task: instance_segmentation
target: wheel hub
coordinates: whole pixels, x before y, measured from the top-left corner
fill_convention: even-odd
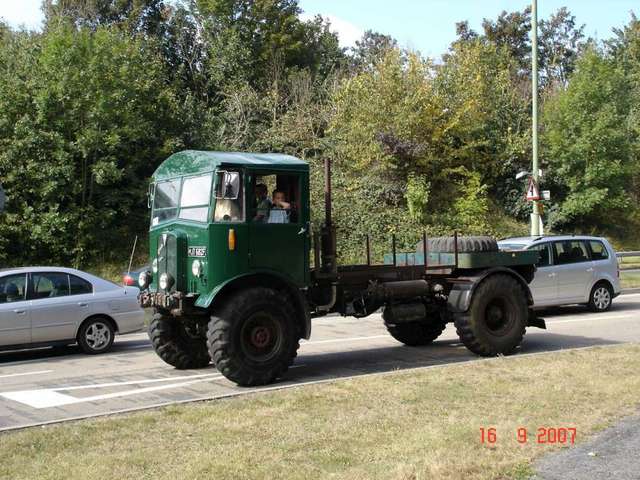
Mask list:
[[[240,336],[241,340],[241,347],[248,358],[255,362],[266,362],[277,356],[283,342],[283,332],[277,317],[270,313],[262,312],[252,316],[246,320],[241,330]]]
[[[254,328],[251,334],[251,341],[254,346],[258,348],[264,348],[269,343],[272,336],[270,331],[267,327],[263,326],[259,326]]]
[[[594,303],[598,309],[603,310],[607,308],[609,304],[610,300],[610,296],[609,292],[605,287],[601,287],[594,292]]]
[[[501,335],[508,330],[512,321],[511,315],[509,315],[508,307],[502,299],[495,299],[487,305],[485,312],[485,320],[488,330],[495,335]]]

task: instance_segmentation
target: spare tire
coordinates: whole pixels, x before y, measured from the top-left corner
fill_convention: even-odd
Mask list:
[[[495,238],[488,236],[470,236],[466,237],[457,237],[458,253],[487,252],[495,252],[499,251],[497,242]],[[437,237],[428,239],[427,244],[428,251],[434,253],[455,253],[455,237],[450,237]],[[423,242],[419,241],[416,247],[418,252],[423,252]]]

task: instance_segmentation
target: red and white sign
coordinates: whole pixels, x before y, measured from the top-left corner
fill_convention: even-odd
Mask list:
[[[529,201],[535,201],[540,200],[540,193],[537,185],[533,177],[531,177],[528,184],[526,196],[526,200]]]

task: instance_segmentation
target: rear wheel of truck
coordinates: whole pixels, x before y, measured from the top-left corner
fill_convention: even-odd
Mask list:
[[[207,337],[208,348],[212,359],[217,368],[225,377],[241,386],[257,386],[271,383],[284,374],[292,364],[297,354],[300,336],[295,321],[295,311],[288,295],[274,289],[263,287],[254,287],[236,293],[224,302],[211,317]]]
[[[457,332],[464,345],[472,352],[482,356],[494,356],[500,354],[510,354],[521,344],[525,331],[528,315],[528,304],[525,290],[515,278],[504,274],[495,274],[484,280],[475,290],[469,310],[463,314],[456,315],[454,320]]]
[[[439,316],[432,320],[428,319],[424,321],[414,321],[410,322],[393,324],[394,323],[388,323],[383,311],[383,319],[385,319],[385,325],[390,335],[398,341],[408,346],[424,346],[430,344],[440,336],[446,327],[446,322],[442,320]]]
[[[162,360],[178,369],[193,369],[206,367],[211,363],[206,343],[206,338],[203,333],[195,332],[193,328],[189,327],[184,323],[168,315],[156,311],[148,330],[150,340],[156,353]]]

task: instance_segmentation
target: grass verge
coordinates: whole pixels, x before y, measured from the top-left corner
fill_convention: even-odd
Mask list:
[[[537,356],[523,356],[346,380],[220,401],[169,407],[152,411],[9,433],[0,436],[0,477],[15,479],[99,479],[106,478],[213,479],[307,479],[316,478],[353,479],[422,479],[433,478],[466,479],[528,478],[531,460],[554,446],[536,444],[534,433],[538,427],[576,427],[578,442],[622,415],[633,413],[638,406],[640,386],[640,345],[623,345],[561,352]],[[496,427],[498,438],[494,446],[480,444],[480,427]],[[529,429],[529,442],[521,445],[515,440],[518,426]]]
[[[640,268],[640,256],[637,256],[633,257],[622,257],[619,259],[621,268],[626,269],[631,269]]]
[[[620,276],[621,288],[636,288],[640,287],[640,272],[626,272],[622,271]]]

